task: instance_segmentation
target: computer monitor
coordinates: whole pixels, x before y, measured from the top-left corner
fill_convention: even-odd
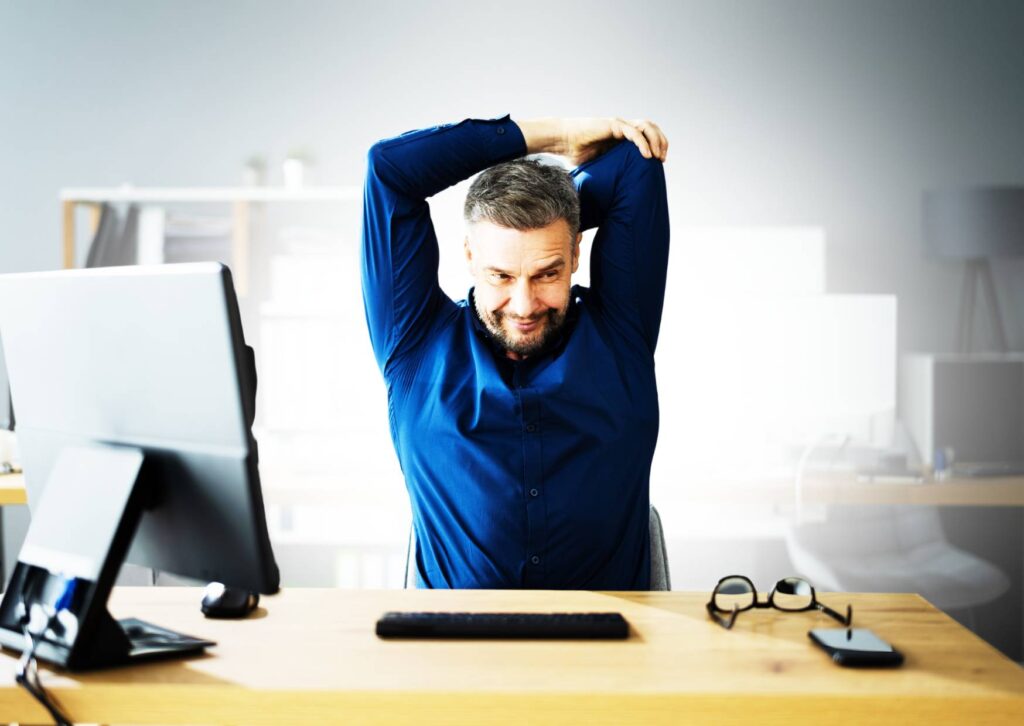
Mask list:
[[[0,429],[5,430],[13,430],[15,423],[13,408],[12,407],[5,360],[3,353],[2,338],[0,338]]]
[[[10,433],[15,429],[15,416],[11,400],[6,364],[3,353],[2,336],[0,336],[0,474],[10,473],[15,470],[10,441]],[[0,565],[2,565],[2,553],[0,553]]]
[[[70,668],[82,669],[188,650],[188,643],[164,631],[117,624],[106,612],[106,599],[123,561],[267,594],[278,590],[279,576],[268,535],[251,426],[254,416],[255,369],[244,343],[239,312],[229,270],[217,262],[0,275],[0,323],[14,403],[18,410],[18,435],[32,522],[0,608],[0,644],[19,649],[24,645],[23,621],[41,608],[53,625],[38,642],[37,656]],[[206,642],[193,639],[192,650]]]

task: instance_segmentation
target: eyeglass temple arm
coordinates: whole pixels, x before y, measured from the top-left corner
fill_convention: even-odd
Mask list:
[[[852,623],[852,605],[848,603],[845,617],[825,604],[818,601],[817,604],[823,612],[832,617],[846,626],[850,626]]]
[[[729,614],[728,619],[722,617],[717,609],[712,602],[707,602],[706,607],[709,614],[714,620],[727,629],[732,629],[739,612],[738,606],[734,604],[732,611],[727,611]]]

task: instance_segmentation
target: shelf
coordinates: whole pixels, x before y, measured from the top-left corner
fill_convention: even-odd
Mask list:
[[[22,473],[13,473],[9,474],[0,474],[0,505],[23,504],[27,504],[27,497],[24,476]]]
[[[357,201],[362,199],[362,189],[356,186],[315,186],[292,189],[284,187],[144,187],[122,186],[106,188],[69,188],[61,190],[59,197],[62,202],[87,203],[120,202],[250,202],[275,201]]]
[[[249,291],[250,204],[266,202],[345,202],[362,201],[362,189],[357,186],[314,186],[297,188],[275,187],[138,187],[123,185],[118,187],[98,188],[63,188],[59,193],[62,210],[63,268],[74,268],[76,261],[75,209],[82,204],[91,210],[93,231],[98,224],[101,204],[109,202],[162,203],[229,203],[233,205],[231,229],[231,266],[237,294],[244,297]]]

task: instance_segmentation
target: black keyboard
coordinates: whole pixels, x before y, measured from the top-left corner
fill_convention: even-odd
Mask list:
[[[508,613],[430,612],[387,612],[376,622],[376,634],[383,638],[479,638],[572,639],[622,639],[628,637],[628,622],[618,613],[608,612],[558,613]]]

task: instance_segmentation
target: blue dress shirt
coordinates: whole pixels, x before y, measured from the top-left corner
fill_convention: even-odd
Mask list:
[[[411,132],[375,144],[369,152],[364,201],[362,278],[365,309],[372,345],[386,383],[391,434],[410,494],[418,547],[416,565],[419,582],[426,587],[632,590],[649,588],[649,476],[659,425],[654,359],[664,295],[670,229],[662,162],[644,159],[632,143],[624,142],[571,172],[580,194],[582,229],[598,227],[591,256],[591,288],[573,287],[566,333],[549,351],[516,363],[495,347],[469,300],[454,302],[441,291],[437,277],[439,253],[426,199],[492,165],[527,153],[521,129],[507,117],[493,121],[472,120]]]

